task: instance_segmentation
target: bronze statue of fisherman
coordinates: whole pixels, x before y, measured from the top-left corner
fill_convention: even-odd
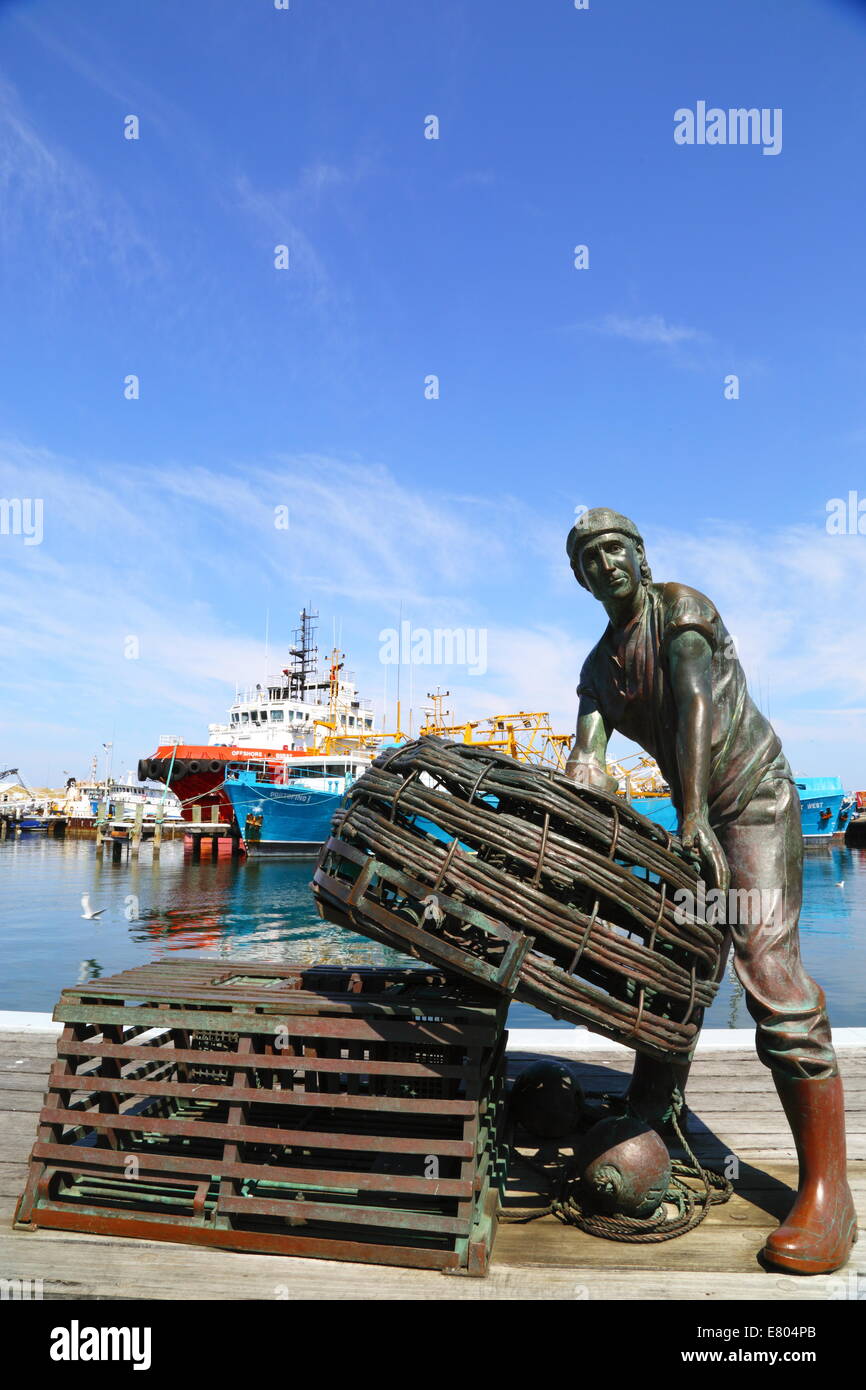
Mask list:
[[[576,580],[604,605],[609,620],[606,630],[585,661],[580,675],[577,735],[565,771],[581,783],[615,791],[616,783],[605,771],[606,746],[614,729],[638,743],[655,759],[670,788],[684,845],[700,858],[705,881],[730,899],[728,889],[747,890],[749,921],[727,921],[736,970],[755,1024],[758,1057],[769,1067],[795,1139],[800,1171],[798,1195],[786,1220],[768,1237],[763,1254],[768,1265],[797,1273],[825,1273],[844,1265],[857,1235],[855,1210],[847,1179],[843,1093],[823,993],[801,964],[798,925],[802,894],[803,842],[798,794],[778,736],[749,697],[745,677],[719,613],[708,598],[683,583],[653,583],[640,532],[631,520],[613,511],[601,507],[584,512],[567,536],[567,552]],[[664,1122],[675,1087],[684,1088],[688,1066],[661,1063],[638,1053],[628,1095],[630,1108],[655,1126]]]

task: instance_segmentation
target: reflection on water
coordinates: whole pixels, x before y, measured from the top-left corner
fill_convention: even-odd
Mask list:
[[[866,1021],[866,850],[831,846],[821,849],[808,849],[804,861],[804,898],[800,921],[801,954],[807,971],[821,984],[827,997],[831,1023],[838,1027],[863,1026]],[[705,1027],[752,1027],[743,991],[730,961],[717,998],[705,1017]]]
[[[309,890],[313,861],[296,862],[190,859],[179,841],[165,845],[157,862],[145,848],[140,859],[112,862],[97,855],[93,840],[56,841],[41,836],[0,841],[0,1009],[51,1010],[63,986],[104,975],[177,952],[290,964],[391,964],[402,959],[396,952],[319,920]],[[804,873],[805,899],[801,922],[802,952],[808,969],[824,986],[835,1026],[862,1026],[865,1020],[863,980],[866,976],[866,850],[829,849],[807,853]],[[729,965],[717,999],[704,1020],[708,1027],[751,1027],[742,990]],[[510,1010],[511,1026],[553,1027],[557,1022],[520,1003]],[[91,920],[82,917],[81,897],[85,892],[102,915]]]
[[[193,863],[179,841],[164,845],[156,862],[146,849],[138,861],[127,857],[116,863],[97,855],[91,840],[56,841],[43,837],[0,842],[0,1009],[52,1009],[62,987],[181,952],[225,959],[241,958],[291,964],[389,964],[400,959],[396,952],[319,920],[309,889],[313,862],[238,861],[227,857]],[[99,918],[82,918],[81,896],[86,892]]]

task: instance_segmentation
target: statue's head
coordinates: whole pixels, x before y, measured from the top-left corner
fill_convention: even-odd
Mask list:
[[[634,523],[624,516],[607,508],[594,508],[582,513],[569,533],[566,544],[569,560],[577,582],[601,601],[625,600],[631,597],[641,585],[651,583],[652,577],[645,555],[643,539]]]

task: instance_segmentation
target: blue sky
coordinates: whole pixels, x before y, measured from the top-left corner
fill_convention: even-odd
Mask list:
[[[266,612],[274,653],[287,641],[302,602],[319,607],[325,646],[336,623],[364,693],[383,699],[379,633],[403,615],[416,627],[485,629],[489,669],[415,668],[413,693],[447,685],[466,717],[518,707],[550,710],[559,729],[574,722],[576,675],[605,618],[568,572],[563,541],[577,505],[614,505],[642,525],[655,576],[691,583],[715,599],[796,769],[865,787],[866,637],[857,617],[866,579],[866,536],[826,534],[826,502],[855,490],[866,499],[866,295],[863,272],[866,10],[841,0],[736,0],[713,7],[641,0],[572,0],[294,1],[282,12],[269,0],[154,0],[136,7],[111,0],[0,2],[0,497],[44,500],[42,544],[0,533],[0,632],[3,654],[0,756],[37,784],[86,770],[91,753],[113,738],[116,768],[134,765],[168,731],[199,742],[241,683],[262,678]],[[758,146],[677,146],[673,112],[697,105],[782,109],[783,150],[768,158]],[[589,270],[573,268],[574,245],[589,245]],[[289,270],[274,268],[274,246],[289,246]],[[140,139],[122,138],[127,115],[139,117]],[[140,399],[124,399],[127,375],[140,377]],[[740,399],[725,399],[725,376],[739,376]],[[289,506],[289,530],[274,527],[276,506]],[[439,117],[439,140],[423,138],[428,115]],[[439,376],[439,399],[424,396],[428,375]]]

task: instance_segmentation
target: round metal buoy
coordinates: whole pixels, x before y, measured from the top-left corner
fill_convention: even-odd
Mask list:
[[[572,1132],[579,1122],[584,1100],[582,1088],[566,1065],[552,1061],[540,1061],[529,1066],[518,1076],[511,1093],[512,1112],[521,1125],[530,1133],[541,1138],[550,1139],[562,1138]]]
[[[656,1212],[669,1187],[671,1179],[671,1160],[666,1146],[658,1134],[642,1120],[627,1115],[606,1118],[594,1126],[582,1139],[576,1155],[577,1172],[582,1188],[596,1209],[606,1213],[645,1218]]]

